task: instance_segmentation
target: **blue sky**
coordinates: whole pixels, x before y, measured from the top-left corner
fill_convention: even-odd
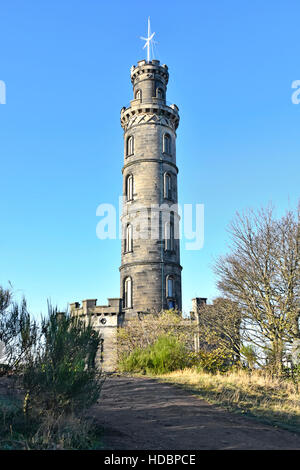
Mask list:
[[[179,199],[180,203],[203,203],[205,207],[205,244],[201,251],[181,251],[184,311],[189,312],[192,297],[205,296],[211,300],[217,293],[212,267],[214,259],[228,249],[229,236],[226,228],[237,210],[274,203],[279,216],[286,208],[295,207],[299,195],[300,105],[291,104],[292,82],[300,79],[300,5],[298,1],[260,0],[159,1],[45,0],[2,0],[0,10],[0,79],[6,82],[8,103],[0,106],[0,286],[11,281],[18,296],[26,295],[30,310],[37,314],[46,310],[47,298],[62,308],[72,301],[95,297],[102,304],[110,297],[119,296],[120,240],[99,240],[96,236],[96,207],[103,202],[117,205],[122,183],[123,139],[119,120],[121,107],[128,104],[131,98],[130,67],[145,56],[139,37],[145,35],[148,15],[158,43],[156,58],[169,66],[170,78],[167,100],[179,105],[181,119],[177,141],[177,161],[179,168]]]

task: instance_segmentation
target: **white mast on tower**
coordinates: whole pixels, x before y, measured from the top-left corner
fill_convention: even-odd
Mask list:
[[[155,44],[155,42],[153,39],[155,33],[154,31],[151,35],[150,18],[149,16],[148,19],[148,36],[147,38],[143,37],[139,37],[143,40],[146,41],[144,46],[143,47],[144,50],[147,46],[147,62],[150,62],[150,45],[151,43],[152,51],[152,56],[154,56],[153,51],[153,44]]]

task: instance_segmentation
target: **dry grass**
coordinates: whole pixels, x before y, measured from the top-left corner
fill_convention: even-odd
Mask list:
[[[244,371],[231,372],[224,374],[217,374],[215,375],[190,369],[186,369],[157,376],[160,380],[180,385],[193,391],[200,397],[205,399],[211,403],[224,406],[228,409],[242,413],[247,413],[266,422],[295,431],[300,432],[300,393],[297,392],[294,384],[290,381],[273,378],[268,375],[257,372],[250,374]]]

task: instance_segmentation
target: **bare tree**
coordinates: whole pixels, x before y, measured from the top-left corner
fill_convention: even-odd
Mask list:
[[[212,304],[204,304],[198,307],[197,317],[197,321],[199,328],[198,334],[200,347],[206,349],[210,350],[214,348],[221,348],[234,358],[239,360],[241,343],[241,313],[237,303],[227,299],[219,297],[219,298],[214,299]]]
[[[285,344],[300,338],[299,322],[300,310],[299,300],[300,286],[300,205],[296,212],[290,211],[279,219],[275,219],[273,207],[256,211],[250,210],[242,214],[237,213],[235,220],[230,224],[230,229],[232,244],[230,253],[218,259],[215,268],[218,278],[218,287],[225,296],[238,304],[252,341],[261,346],[262,342],[274,371],[281,372]]]

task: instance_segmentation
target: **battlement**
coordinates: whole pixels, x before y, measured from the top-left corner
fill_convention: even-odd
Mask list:
[[[153,60],[149,62],[145,60],[141,60],[137,62],[137,65],[133,65],[130,70],[131,72],[131,80],[133,84],[134,82],[138,76],[145,74],[153,74],[161,75],[164,79],[166,83],[167,84],[169,76],[168,70],[168,66],[166,64],[160,65],[160,61],[158,60]]]
[[[101,315],[107,316],[108,315],[117,315],[122,313],[122,298],[108,298],[108,305],[97,305],[97,299],[87,299],[82,301],[82,305],[78,302],[74,302],[70,304],[70,309],[71,315],[78,316],[88,315],[88,314],[100,316]]]
[[[136,99],[131,101],[129,107],[123,107],[121,110],[121,115],[120,119],[122,128],[126,131],[129,126],[142,124],[155,124],[159,125],[163,124],[175,130],[178,128],[180,118],[179,117],[179,108],[176,104],[166,105],[163,101],[156,98],[151,98],[151,100],[143,101]],[[156,119],[153,119],[153,115],[155,115]],[[146,114],[149,117],[145,117]]]
[[[134,99],[140,99],[144,102],[151,102],[152,98],[158,98],[164,103],[166,99],[166,93],[169,76],[168,69],[166,65],[161,66],[158,60],[153,60],[149,62],[143,60],[138,62],[138,66],[131,66],[131,80],[133,87],[133,91]]]

